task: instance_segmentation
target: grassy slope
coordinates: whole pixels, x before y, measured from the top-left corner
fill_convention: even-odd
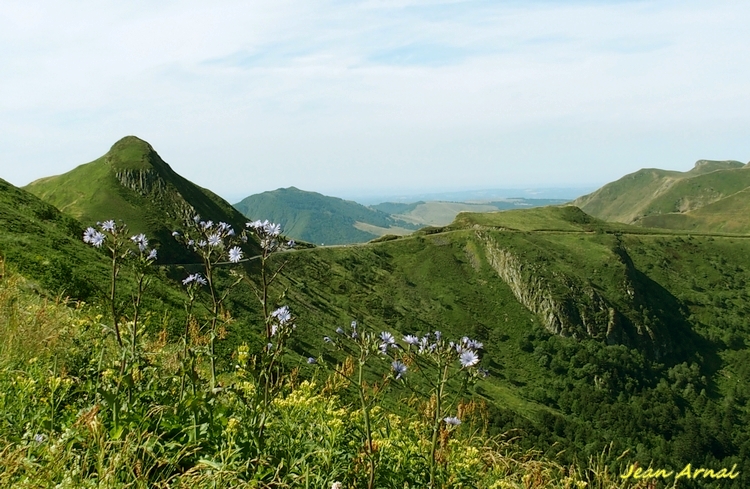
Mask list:
[[[299,355],[307,356],[322,351],[320,337],[354,318],[375,329],[387,328],[407,333],[440,329],[450,336],[469,334],[486,342],[485,364],[494,376],[478,385],[477,392],[499,408],[498,426],[525,426],[527,439],[549,448],[552,441],[583,454],[595,453],[614,439],[618,449],[631,449],[640,457],[682,461],[692,455],[737,453],[750,423],[747,412],[749,378],[746,317],[749,313],[746,286],[750,281],[750,240],[734,237],[671,235],[598,221],[572,206],[481,214],[461,214],[453,226],[423,231],[415,236],[368,245],[300,251],[278,257],[289,260],[283,280],[293,309],[300,318],[299,336],[294,346]],[[509,286],[489,264],[488,240],[518,256],[528,274],[546,280],[560,297],[581,284],[588,284],[643,327],[666,332],[676,344],[689,339],[685,345],[661,363],[645,362],[637,351],[606,345],[602,340],[576,340],[547,334],[540,325],[543,320],[518,303]],[[72,261],[85,277],[87,264],[96,262],[92,250],[77,242],[81,226],[12,186],[5,186],[6,203],[27,202],[20,215],[8,204],[2,210],[11,233],[3,233],[3,250],[19,267],[28,262],[35,245],[43,262],[54,247],[69,244],[58,256]],[[630,278],[642,300],[630,299],[623,279],[624,270],[616,251],[619,245],[626,249],[636,270]],[[652,426],[642,415],[649,398],[665,395],[670,397],[649,405],[676,409]],[[730,409],[729,430],[711,425],[715,414]],[[704,419],[696,440],[686,419],[690,416]],[[633,428],[623,427],[619,418],[636,422]],[[591,396],[586,403],[576,404],[569,399]],[[714,440],[719,432],[731,440]],[[704,445],[716,442],[722,449]],[[50,233],[45,242],[37,238]]]
[[[480,338],[486,345],[485,363],[493,375],[476,389],[503,413],[498,419],[501,426],[525,425],[524,437],[546,447],[553,440],[571,452],[594,454],[612,440],[618,450],[631,449],[637,456],[679,464],[689,456],[704,457],[718,432],[706,433],[701,442],[691,441],[692,420],[707,416],[700,406],[711,405],[710,414],[732,405],[734,424],[749,418],[746,404],[750,371],[742,365],[750,353],[743,340],[750,333],[743,319],[750,312],[745,285],[750,282],[750,240],[736,237],[693,236],[668,234],[598,221],[572,207],[478,214],[461,214],[454,225],[376,244],[304,251],[289,255],[284,281],[294,309],[304,311],[304,327],[297,347],[301,355],[314,355],[320,347],[320,336],[354,319],[376,329],[385,328],[410,333],[439,329],[452,336],[468,335]],[[656,345],[666,338],[674,344],[671,353],[654,362],[645,360],[637,350],[607,345],[602,339],[578,340],[550,335],[540,326],[543,320],[518,303],[509,287],[488,264],[487,238],[520,258],[529,272],[551,283],[553,294],[568,294],[567,287],[588,284],[641,330],[654,332]],[[617,253],[618,245],[627,250],[635,271],[626,272]],[[590,390],[603,377],[620,378],[604,391]],[[739,425],[731,425],[735,438],[727,446],[739,447],[742,443]],[[590,394],[593,410],[569,401]],[[630,272],[636,297],[629,297],[623,279]],[[522,418],[513,419],[504,409],[508,408]],[[715,418],[706,418],[700,426],[710,425]],[[632,416],[640,417],[635,424],[627,420]],[[648,412],[663,408],[664,414]]]
[[[239,228],[244,224],[245,218],[225,201],[213,193],[193,184],[177,174],[159,156],[148,143],[133,136],[129,136],[117,142],[106,155],[62,175],[44,178],[31,183],[25,189],[77,218],[86,225],[109,219],[123,220],[133,232],[143,232],[160,245],[164,257],[179,261],[188,259],[187,255],[179,248],[171,237],[172,230],[182,227],[184,220],[197,213],[215,221],[225,221]],[[124,173],[131,175],[126,187],[118,176]]]
[[[291,187],[249,196],[234,206],[250,219],[266,219],[281,223],[286,233],[292,237],[314,243],[339,244],[368,241],[387,232],[387,228],[409,226],[407,222],[399,222],[385,213],[353,202]]]
[[[749,232],[750,228],[744,219],[737,223],[725,225],[734,215],[743,215],[749,210],[744,200],[733,196],[750,186],[750,173],[747,166],[735,161],[702,161],[691,170],[685,173],[651,169],[640,170],[607,185],[593,193],[577,199],[574,203],[590,214],[606,220],[637,224],[643,226],[711,232]],[[725,205],[720,203],[725,199],[730,199]]]

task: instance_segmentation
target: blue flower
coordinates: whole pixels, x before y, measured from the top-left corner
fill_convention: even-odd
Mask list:
[[[461,420],[457,417],[447,417],[443,419],[444,422],[450,426],[457,426],[461,424]]]
[[[114,220],[110,220],[103,222],[101,225],[102,230],[110,232],[114,232],[116,228]]]
[[[264,231],[269,235],[274,237],[279,235],[281,231],[281,224],[270,223],[269,224],[267,220],[264,224]]]
[[[383,344],[390,345],[396,344],[395,343],[395,339],[391,333],[387,332],[381,332],[379,336]]]
[[[331,343],[333,343],[333,341],[330,337],[326,336],[323,338],[324,342]]]
[[[271,315],[278,320],[281,325],[285,324],[291,320],[291,312],[287,306],[283,306],[273,311]]]
[[[208,238],[208,244],[211,246],[219,246],[221,243],[221,237],[216,233],[209,235]]]
[[[317,362],[317,360],[316,359],[312,357],[308,357],[307,359],[307,363],[310,364],[316,364]]]
[[[147,257],[147,260],[156,260],[157,256],[157,251],[156,249],[152,249]]]
[[[394,378],[398,379],[402,377],[401,376],[405,374],[407,370],[407,366],[403,363],[399,361],[395,361],[393,362],[392,363],[392,368],[395,373],[396,373],[396,377]]]
[[[403,339],[407,344],[412,345],[418,345],[420,340],[419,339],[419,338],[413,335],[405,335]]]
[[[229,250],[229,258],[230,262],[234,263],[238,263],[242,258],[243,254],[241,250],[238,246],[235,246]]]
[[[94,234],[91,238],[90,243],[94,246],[98,248],[101,247],[105,239],[105,235],[98,231],[94,233]]]
[[[207,280],[198,273],[190,275],[182,281],[183,285],[189,285],[189,284],[194,282],[201,285],[207,285]]]
[[[93,227],[89,227],[84,231],[83,236],[83,242],[91,244],[94,236],[97,232]]]
[[[142,234],[135,235],[130,238],[134,243],[138,245],[138,247],[141,252],[145,251],[148,245],[148,240],[145,235],[141,233]]]
[[[291,248],[295,247],[296,244],[294,240],[289,240],[287,243],[287,247]]]
[[[460,354],[459,360],[462,366],[463,367],[467,367],[472,366],[478,363],[479,359],[478,355],[473,350],[467,350]]]

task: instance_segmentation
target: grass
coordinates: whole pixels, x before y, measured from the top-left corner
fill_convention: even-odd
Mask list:
[[[368,245],[301,250],[277,255],[275,259],[288,262],[273,294],[299,315],[299,325],[284,357],[286,384],[279,399],[288,399],[305,378],[317,381],[305,399],[336,394],[339,408],[356,420],[351,391],[328,389],[336,383],[304,361],[310,355],[334,363],[346,360],[339,354],[322,350],[322,337],[354,319],[378,332],[419,333],[440,329],[449,337],[473,336],[484,342],[483,365],[492,376],[475,387],[475,400],[486,401],[487,433],[515,431],[514,454],[534,449],[543,454],[500,463],[524,468],[520,476],[505,473],[501,479],[518,486],[540,466],[540,488],[553,476],[559,485],[568,472],[582,481],[607,480],[610,488],[622,482],[607,478],[631,462],[677,467],[688,462],[710,465],[738,463],[743,475],[750,469],[740,455],[749,449],[747,331],[750,241],[741,237],[667,232],[602,222],[571,206],[485,214],[461,214],[453,225]],[[100,481],[113,470],[119,474],[111,485],[241,484],[247,477],[279,487],[333,482],[314,478],[317,453],[334,460],[348,481],[362,480],[361,452],[347,447],[351,439],[341,438],[324,448],[324,439],[304,449],[288,441],[293,423],[304,422],[290,415],[276,438],[285,451],[255,453],[252,476],[224,444],[229,419],[236,414],[251,426],[253,412],[209,398],[195,400],[212,431],[206,441],[195,445],[188,435],[194,424],[187,412],[174,413],[178,336],[184,322],[179,298],[184,269],[163,270],[155,284],[147,342],[148,380],[136,383],[145,396],[126,436],[111,431],[113,421],[101,413],[99,421],[109,427],[107,437],[85,426],[98,389],[92,386],[117,360],[100,334],[98,292],[90,293],[91,309],[73,310],[44,284],[65,284],[65,269],[85,283],[106,283],[105,257],[80,243],[80,224],[8,184],[2,191],[0,249],[7,259],[8,299],[3,310],[13,336],[48,331],[52,323],[69,321],[65,316],[25,328],[14,318],[30,319],[44,306],[71,314],[71,360],[47,352],[30,366],[23,355],[13,360],[23,380],[3,371],[4,412],[16,417],[5,425],[5,465],[34,482],[55,474],[62,481],[62,467],[86,461],[85,480]],[[241,385],[234,372],[237,347],[246,341],[254,353],[264,349],[252,291],[238,286],[227,305],[227,336],[220,343],[223,385]],[[394,443],[386,462],[405,468],[399,476],[418,486],[420,466],[404,462],[422,442],[418,435],[400,440],[383,417],[383,439]],[[37,427],[65,439],[65,457],[32,454]],[[48,379],[72,379],[75,388],[51,421]],[[382,408],[405,422],[415,415],[400,392],[390,391],[382,397]],[[156,464],[165,471],[148,475],[115,471],[117,452],[130,449],[126,464]],[[20,351],[44,343],[32,335],[29,340],[6,342],[5,352]],[[607,449],[611,451],[590,479],[581,461],[594,460]],[[368,384],[378,382],[388,363],[372,365],[366,376]],[[142,453],[141,446],[157,447],[169,453],[157,462]],[[471,442],[480,453],[500,442],[483,436]],[[207,414],[217,402],[223,408],[215,424]],[[336,414],[309,428],[324,431]],[[25,303],[32,315],[23,317],[13,304]],[[310,399],[308,405],[327,413],[329,406]],[[550,332],[551,317],[562,325],[558,335]],[[10,275],[18,271],[34,280],[24,282]],[[31,420],[33,430],[18,431],[27,424],[17,419]],[[253,429],[241,434],[250,447]],[[481,463],[503,454],[489,451]],[[99,352],[109,352],[101,369]],[[283,474],[274,472],[283,461]],[[542,460],[554,458],[560,466]],[[347,432],[358,433],[354,423]]]
[[[344,481],[344,487],[362,487],[363,473],[358,426],[362,413],[341,399],[341,385],[321,371],[316,374],[323,382],[299,381],[292,372],[280,396],[274,401],[264,443],[248,460],[247,450],[254,445],[253,410],[235,402],[230,394],[213,397],[213,418],[203,427],[209,431],[194,440],[183,435],[191,430],[190,410],[186,405],[170,403],[176,373],[171,366],[175,348],[160,337],[142,346],[149,359],[148,375],[132,378],[135,403],[122,412],[132,421],[124,431],[114,430],[106,403],[97,395],[96,387],[117,375],[111,369],[107,343],[94,326],[100,321],[86,308],[70,308],[66,303],[50,302],[29,291],[23,278],[5,270],[0,278],[0,413],[0,485],[7,487],[38,487],[54,484],[58,487],[252,487],[259,488],[330,487],[334,481]],[[470,403],[459,409],[469,430],[444,431],[440,447],[440,487],[518,488],[579,487],[596,482],[601,487],[620,487],[619,481],[603,465],[565,466],[547,460],[508,441],[508,436],[488,436],[484,430],[486,416],[481,403]],[[379,467],[379,485],[387,487],[424,487],[424,448],[428,433],[417,414],[399,415],[380,408],[373,409],[373,426]],[[253,379],[238,377],[229,379],[252,391]]]
[[[31,193],[71,215],[86,225],[115,218],[127,223],[132,233],[146,233],[153,242],[159,244],[163,260],[175,263],[183,263],[194,259],[176,244],[170,233],[176,229],[180,229],[186,219],[190,219],[196,214],[211,215],[213,220],[227,222],[239,229],[244,225],[244,217],[225,201],[213,193],[197,186],[177,174],[161,158],[148,143],[133,136],[128,136],[114,144],[108,153],[94,161],[80,166],[64,174],[35,181],[24,188]]]
[[[750,182],[750,173],[742,163],[731,161],[723,162],[701,161],[689,172],[678,172],[650,169],[643,169],[604,186],[592,194],[581,197],[572,203],[588,213],[601,219],[649,227],[685,230],[712,233],[750,233],[750,224],[745,217],[748,213],[745,195]]]

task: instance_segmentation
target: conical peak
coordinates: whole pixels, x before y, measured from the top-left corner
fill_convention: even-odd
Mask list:
[[[167,165],[159,156],[149,143],[135,136],[126,136],[115,143],[106,155],[106,160],[115,168],[119,170],[146,170]]]

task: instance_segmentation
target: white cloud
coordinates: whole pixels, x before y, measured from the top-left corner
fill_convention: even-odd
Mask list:
[[[4,149],[2,177],[18,185],[98,157],[120,137],[133,133],[147,140],[183,175],[222,194],[241,195],[289,185],[326,192],[397,188],[500,187],[511,185],[600,184],[646,165],[686,169],[696,158],[748,158],[747,131],[750,127],[750,95],[746,89],[750,60],[749,7],[733,2],[443,2],[394,1],[382,2],[156,2],[46,2],[44,8],[24,2],[9,2],[0,23],[0,144]]]

